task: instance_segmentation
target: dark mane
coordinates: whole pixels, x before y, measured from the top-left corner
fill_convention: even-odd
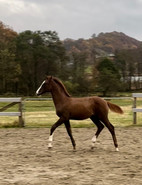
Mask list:
[[[58,78],[54,77],[53,76],[53,80],[58,84],[59,84],[59,85],[64,91],[65,93],[68,97],[72,97],[71,96],[67,91],[64,85],[63,84]]]

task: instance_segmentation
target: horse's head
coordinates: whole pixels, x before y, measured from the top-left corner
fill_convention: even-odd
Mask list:
[[[51,90],[51,86],[52,76],[47,76],[47,78],[45,79],[37,90],[36,92],[36,96],[37,94],[38,96],[43,94],[47,92],[50,92]]]

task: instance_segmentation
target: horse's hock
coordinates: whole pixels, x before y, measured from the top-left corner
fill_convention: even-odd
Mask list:
[[[5,106],[0,109],[0,116],[18,116],[19,118],[19,125],[20,127],[24,127],[24,123],[22,111],[22,98],[0,98],[0,102],[11,102],[11,103]],[[15,105],[15,104],[19,104],[19,108],[18,106],[19,111],[17,112],[2,112],[4,111],[11,107]]]

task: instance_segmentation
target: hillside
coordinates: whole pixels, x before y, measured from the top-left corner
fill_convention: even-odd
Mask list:
[[[73,51],[80,52],[86,52],[91,54],[93,51],[93,55],[94,53],[97,55],[102,55],[114,53],[116,50],[129,49],[134,49],[139,48],[142,43],[142,42],[128,36],[121,32],[119,32],[113,31],[115,32],[105,33],[101,33],[97,36],[94,36],[94,37],[87,40],[83,39],[74,40],[70,39],[67,39],[63,41],[64,45],[66,49],[69,53]]]

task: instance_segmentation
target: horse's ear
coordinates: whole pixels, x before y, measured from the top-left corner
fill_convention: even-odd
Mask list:
[[[50,82],[53,78],[53,76],[49,76],[47,77]]]
[[[50,80],[50,79],[54,78],[51,76],[47,76],[46,74],[45,78]]]

